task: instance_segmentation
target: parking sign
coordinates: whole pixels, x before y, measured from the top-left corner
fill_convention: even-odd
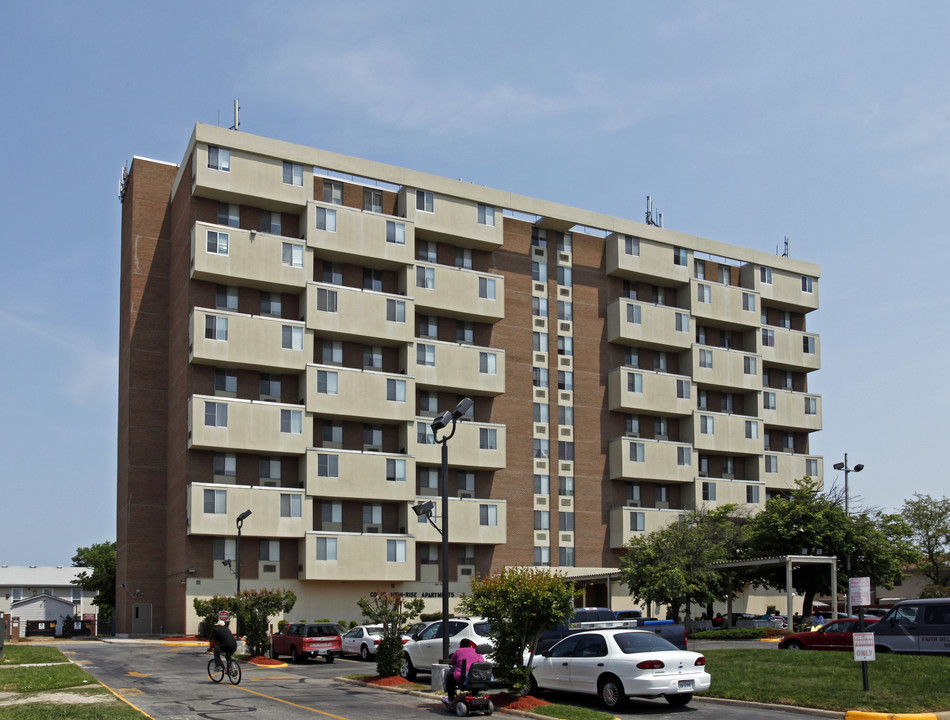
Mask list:
[[[875,661],[875,657],[874,634],[866,632],[854,632],[853,637],[854,661]]]

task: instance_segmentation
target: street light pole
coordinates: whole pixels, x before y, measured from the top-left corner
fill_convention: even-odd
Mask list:
[[[843,463],[834,463],[833,468],[837,470],[843,470],[845,477],[845,510],[846,514],[850,519],[849,494],[849,476],[850,472],[861,472],[864,468],[864,464],[858,464],[853,468],[848,467],[848,456],[845,452]],[[846,616],[851,618],[852,612],[852,606],[850,590],[851,564],[851,552],[849,550],[846,556],[846,570],[849,581],[849,589],[847,594],[846,611]],[[837,602],[836,600],[837,588],[833,588],[833,592],[835,600],[834,607],[835,616],[837,616]]]
[[[236,552],[236,597],[240,594],[241,578],[241,536],[243,523],[246,518],[252,514],[251,510],[247,509],[238,516],[236,520],[237,531]],[[238,636],[238,627],[239,621],[237,612],[235,612],[235,636]]]

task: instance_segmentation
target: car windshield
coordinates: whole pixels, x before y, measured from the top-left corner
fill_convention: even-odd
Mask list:
[[[306,636],[309,637],[315,637],[330,636],[340,634],[331,626],[321,626],[308,626]]]
[[[640,632],[617,633],[613,637],[620,650],[626,654],[632,654],[636,653],[673,650],[677,649],[673,644],[662,638],[651,633]]]

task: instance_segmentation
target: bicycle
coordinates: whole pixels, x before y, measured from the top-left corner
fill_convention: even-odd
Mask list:
[[[226,657],[226,673],[229,679],[230,683],[236,685],[240,683],[242,674],[239,663],[231,658],[230,653]],[[208,664],[208,673],[209,677],[214,683],[221,683],[225,676],[225,667],[218,666],[215,660],[211,659]]]

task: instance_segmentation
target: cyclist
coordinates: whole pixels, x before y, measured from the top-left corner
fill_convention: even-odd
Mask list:
[[[226,661],[230,661],[232,654],[237,650],[237,644],[234,636],[223,620],[218,620],[211,636],[208,652],[213,652],[216,665],[219,669],[227,671],[227,669],[221,661],[220,652],[225,652]]]

